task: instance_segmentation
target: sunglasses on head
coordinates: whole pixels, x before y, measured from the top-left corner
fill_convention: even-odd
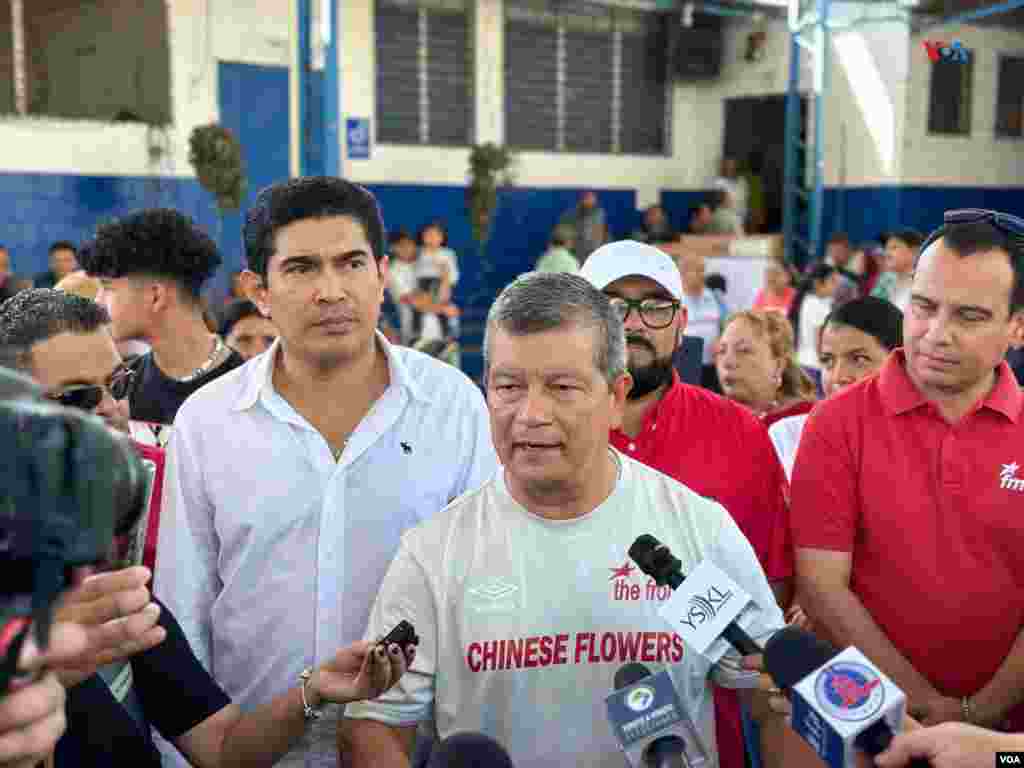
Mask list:
[[[99,405],[103,398],[105,391],[109,391],[114,400],[121,401],[128,395],[134,371],[130,369],[125,368],[119,370],[112,376],[108,385],[73,385],[45,395],[46,398],[63,406],[91,412]]]
[[[954,225],[988,223],[1007,235],[1024,238],[1024,220],[1016,216],[998,211],[983,209],[968,208],[945,211],[944,216],[944,225]],[[922,252],[938,238],[940,230],[935,230],[920,247]]]

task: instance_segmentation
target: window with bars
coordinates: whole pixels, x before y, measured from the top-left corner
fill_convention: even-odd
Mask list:
[[[613,154],[667,154],[669,131],[669,85],[666,77],[663,38],[658,14],[572,0],[555,5],[539,0],[507,0],[505,26],[505,142],[515,149]]]
[[[1022,109],[1024,109],[1024,57],[1001,56],[999,60],[997,87],[997,109],[995,127],[995,133],[997,137],[1019,138],[1024,136],[1024,125],[1022,125]]]
[[[377,141],[383,143],[461,146],[470,145],[474,113],[472,28],[466,0],[376,0],[376,89]]]
[[[970,135],[972,112],[974,51],[965,49],[967,56],[967,61],[958,61],[942,59],[931,63],[931,73],[928,118],[928,131],[933,134],[956,135]]]

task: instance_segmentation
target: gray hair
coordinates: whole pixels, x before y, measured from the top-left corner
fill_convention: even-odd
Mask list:
[[[595,366],[610,385],[627,370],[627,354],[623,322],[605,295],[584,278],[569,273],[544,273],[530,272],[517,278],[501,292],[489,310],[485,331],[483,349],[485,382],[488,376],[493,330],[500,329],[512,335],[524,335],[573,326],[594,329],[596,340],[594,359]]]

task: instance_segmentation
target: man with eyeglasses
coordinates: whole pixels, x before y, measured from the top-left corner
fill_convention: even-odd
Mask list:
[[[633,383],[625,404],[622,427],[611,431],[611,444],[619,451],[658,470],[723,505],[751,543],[783,609],[789,605],[793,567],[788,532],[787,483],[764,425],[741,407],[701,387],[683,384],[673,366],[673,354],[680,345],[688,322],[680,271],[670,256],[656,247],[632,241],[620,241],[603,246],[592,253],[579,274],[605,293],[624,320],[628,350],[628,364]],[[739,702],[733,691],[715,691],[718,742],[721,768],[744,768],[744,757]],[[781,722],[765,738],[781,738]]]
[[[1024,494],[1024,397],[1005,360],[1008,348],[1024,343],[1024,220],[995,211],[965,210],[946,212],[943,225],[924,242],[914,265],[909,304],[903,320],[903,347],[893,351],[878,374],[817,405],[802,435],[793,471],[792,516],[798,586],[808,617],[838,646],[854,645],[872,659],[907,694],[909,714],[928,725],[951,721],[1018,731],[1024,729]]]

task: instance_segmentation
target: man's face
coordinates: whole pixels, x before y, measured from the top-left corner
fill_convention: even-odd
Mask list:
[[[106,308],[111,317],[113,337],[118,341],[123,341],[146,338],[150,324],[150,314],[146,299],[150,281],[140,277],[121,277],[117,278],[100,278],[101,288],[95,300]]]
[[[11,274],[10,259],[8,251],[5,249],[0,248],[0,282]]]
[[[886,265],[887,270],[901,274],[908,274],[913,270],[915,254],[915,249],[899,238],[889,238],[886,243],[885,249]]]
[[[911,301],[904,318],[904,339],[908,373],[923,393],[930,396],[947,396],[965,392],[981,385],[1004,358],[1011,343],[1019,343],[1024,333],[1024,311],[1010,315],[1009,305],[1014,273],[1007,254],[1000,249],[963,257],[945,245],[943,238],[928,247],[919,259],[912,286]]]
[[[827,248],[827,256],[836,267],[845,268],[849,262],[852,254],[848,244],[836,242],[838,243],[830,243]]]
[[[52,252],[50,256],[51,270],[60,278],[78,269],[77,259],[75,253],[71,249],[60,248]]]
[[[240,320],[234,324],[226,340],[227,344],[238,352],[243,359],[248,360],[266,351],[277,337],[277,331],[273,323],[268,319],[258,315],[250,315]]]
[[[620,425],[623,404],[629,379],[624,374],[611,387],[595,365],[596,330],[574,325],[534,334],[511,335],[496,327],[490,340],[490,356],[487,385],[493,440],[510,485],[535,498],[556,495],[602,475],[597,469],[607,456],[609,431]]]
[[[737,166],[736,161],[732,158],[727,157],[723,159],[721,168],[722,174],[725,178],[734,178],[737,174]]]
[[[92,412],[102,417],[112,427],[126,431],[129,416],[127,399],[115,401],[110,391],[125,375],[122,360],[109,330],[104,327],[88,333],[60,333],[31,347],[32,374],[47,394],[57,394],[79,385],[99,385],[102,389],[102,398]]]
[[[665,215],[663,209],[659,206],[653,206],[646,212],[645,217],[646,223],[649,228],[653,228],[662,226],[665,220]]]
[[[266,285],[259,285],[257,276],[248,273],[254,285],[250,293],[263,315],[272,319],[286,349],[308,359],[319,368],[331,368],[364,352],[375,335],[388,274],[387,256],[376,261],[362,224],[348,215],[298,220],[280,229],[276,234],[274,252],[269,261]]]
[[[588,191],[581,196],[580,202],[582,207],[588,210],[594,208],[597,203],[596,193]]]
[[[672,322],[665,327],[653,329],[646,326],[636,309],[632,310],[624,323],[626,335],[628,356],[628,369],[634,383],[628,397],[635,399],[648,394],[672,379],[672,358],[686,325],[686,307],[679,307],[675,312]],[[655,281],[647,277],[631,276],[614,281],[603,290],[610,299],[623,299],[640,301],[653,299],[665,302],[672,301],[672,297],[667,290]]]

